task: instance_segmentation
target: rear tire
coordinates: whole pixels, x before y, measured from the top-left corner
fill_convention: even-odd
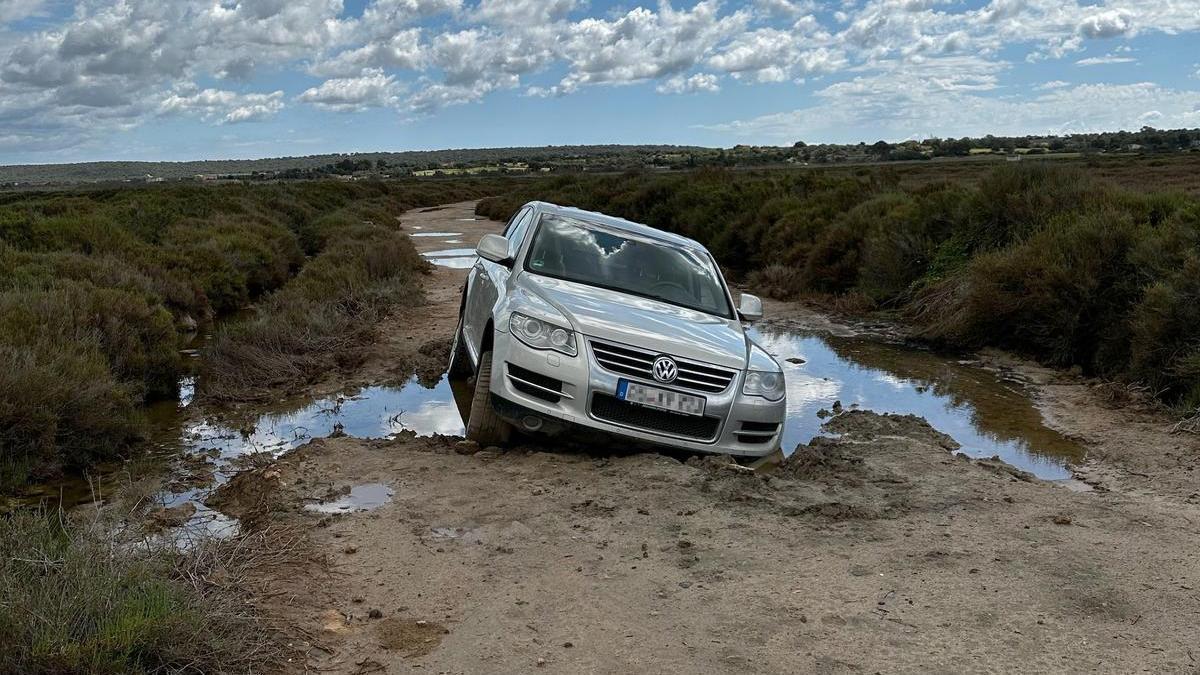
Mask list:
[[[483,447],[506,444],[511,437],[512,425],[498,415],[491,404],[490,384],[492,377],[492,351],[481,353],[478,372],[476,377],[469,418],[466,427],[466,437]]]

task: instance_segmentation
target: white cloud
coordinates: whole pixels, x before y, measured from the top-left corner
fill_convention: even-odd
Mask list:
[[[518,28],[530,25],[543,25],[560,20],[581,4],[576,0],[480,0],[473,17],[482,23],[508,25]]]
[[[1074,63],[1079,66],[1090,66],[1116,64],[1131,63],[1136,63],[1137,59],[1132,57],[1115,54],[1110,54],[1098,57],[1091,57],[1078,60]]]
[[[768,16],[778,16],[793,19],[797,19],[814,11],[818,8],[815,0],[755,0],[754,5],[757,10]]]
[[[273,116],[283,108],[283,92],[241,94],[230,91],[209,88],[204,90],[186,89],[171,94],[162,100],[158,108],[161,114],[183,114],[197,116],[206,121],[216,121],[222,123],[235,123],[261,120]]]
[[[689,77],[679,76],[672,77],[659,85],[656,89],[659,93],[670,94],[678,94],[708,92],[718,92],[720,88],[717,76],[706,73],[697,73]]]
[[[45,4],[45,0],[0,0],[0,28],[6,24],[37,15],[43,8]]]
[[[702,0],[689,10],[676,10],[664,2],[656,13],[640,7],[611,20],[588,18],[569,25],[560,39],[559,53],[571,70],[551,91],[558,94],[572,92],[582,86],[593,84],[625,84],[647,80],[672,77],[690,69],[722,43],[746,29],[751,17],[745,9],[722,15],[717,0]]]
[[[395,105],[399,88],[395,76],[387,75],[380,69],[364,71],[360,77],[330,79],[317,86],[304,91],[296,100],[313,104],[321,108],[341,112],[361,111],[368,108]]]
[[[1110,9],[1086,16],[1078,25],[1079,32],[1086,37],[1095,39],[1100,38],[1111,38],[1134,32],[1134,16],[1132,12],[1122,9]]]
[[[1161,127],[1194,126],[1200,119],[1200,92],[1169,89],[1149,82],[1133,84],[1092,84],[1055,88],[1028,100],[993,97],[972,89],[930,87],[928,81],[899,73],[861,78],[831,86],[819,92],[821,101],[807,108],[703,127],[760,142],[786,143],[813,138],[846,141],[861,140],[847,134],[866,127],[877,129],[880,137],[887,139],[939,136],[1020,135],[1030,133],[1078,133],[1107,130],[1140,128],[1150,114]]]
[[[986,111],[1045,105],[1027,97],[1079,89],[1060,81],[1005,89],[1004,74],[1019,60],[1047,62],[1037,68],[1081,66],[1135,62],[1125,43],[1130,39],[1200,32],[1200,0],[990,0],[982,7],[959,0],[664,0],[624,4],[634,9],[598,11],[586,0],[369,0],[358,16],[342,0],[79,0],[68,16],[54,19],[50,0],[0,0],[0,128],[9,145],[40,137],[50,144],[91,141],[116,129],[131,128],[168,108],[216,124],[273,116],[288,99],[324,110],[349,111],[391,106],[404,116],[482,100],[499,91],[520,90],[532,96],[566,96],[588,87],[642,84],[647,90],[667,94],[710,91],[762,82],[785,82],[819,86],[813,110],[830,110],[869,125],[870,114],[892,125],[914,92]],[[316,86],[288,88],[284,96],[234,93],[279,74],[318,77]],[[1122,119],[1158,110],[1166,121],[1182,119],[1169,105],[1154,105]],[[864,112],[855,116],[833,104],[850,96]],[[935,131],[941,120],[930,113],[921,131]]]
[[[389,36],[360,46],[344,50],[314,63],[308,69],[311,74],[324,77],[349,77],[362,72],[366,68],[383,68],[397,70],[419,70],[426,64],[426,49],[421,43],[422,31],[418,28],[399,29]]]

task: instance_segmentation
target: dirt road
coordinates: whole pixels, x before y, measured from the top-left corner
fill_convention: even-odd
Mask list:
[[[258,603],[290,638],[297,655],[284,671],[489,673],[556,672],[1135,672],[1200,672],[1200,480],[1194,471],[1200,451],[1193,437],[1168,435],[1165,422],[1139,410],[1102,410],[1087,383],[1046,371],[1037,376],[1042,403],[1051,420],[1098,450],[1086,469],[1100,489],[1082,494],[1032,479],[998,463],[955,458],[953,441],[917,419],[848,411],[828,423],[837,438],[816,440],[771,474],[751,473],[715,459],[686,461],[653,454],[600,453],[541,447],[478,451],[454,438],[320,439],[232,481],[221,493],[222,507],[253,526],[296,527],[308,541],[308,554],[287,572],[263,569]],[[416,316],[394,317],[360,377],[363,382],[395,375],[401,366],[434,369],[455,323],[463,270],[439,266],[426,283],[427,304]],[[466,248],[499,224],[473,220],[470,203],[403,216],[407,232],[459,232]],[[304,506],[337,498],[354,486],[373,485],[391,498],[373,510],[334,516],[311,512]],[[457,247],[438,237],[416,237],[422,251]],[[1003,367],[1037,370],[1002,355],[991,355]]]

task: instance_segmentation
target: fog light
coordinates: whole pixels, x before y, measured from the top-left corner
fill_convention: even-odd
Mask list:
[[[522,424],[527,431],[538,431],[542,426],[543,422],[541,418],[534,415],[526,415],[522,420]]]

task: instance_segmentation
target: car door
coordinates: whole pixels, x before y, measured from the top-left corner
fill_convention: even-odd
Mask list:
[[[476,363],[480,354],[480,348],[485,337],[484,333],[493,310],[505,289],[511,270],[506,266],[477,257],[468,277],[468,291],[464,322],[464,333]],[[510,239],[510,257],[515,254],[532,218],[533,212],[532,207],[526,207],[518,212],[505,228],[504,235]]]

